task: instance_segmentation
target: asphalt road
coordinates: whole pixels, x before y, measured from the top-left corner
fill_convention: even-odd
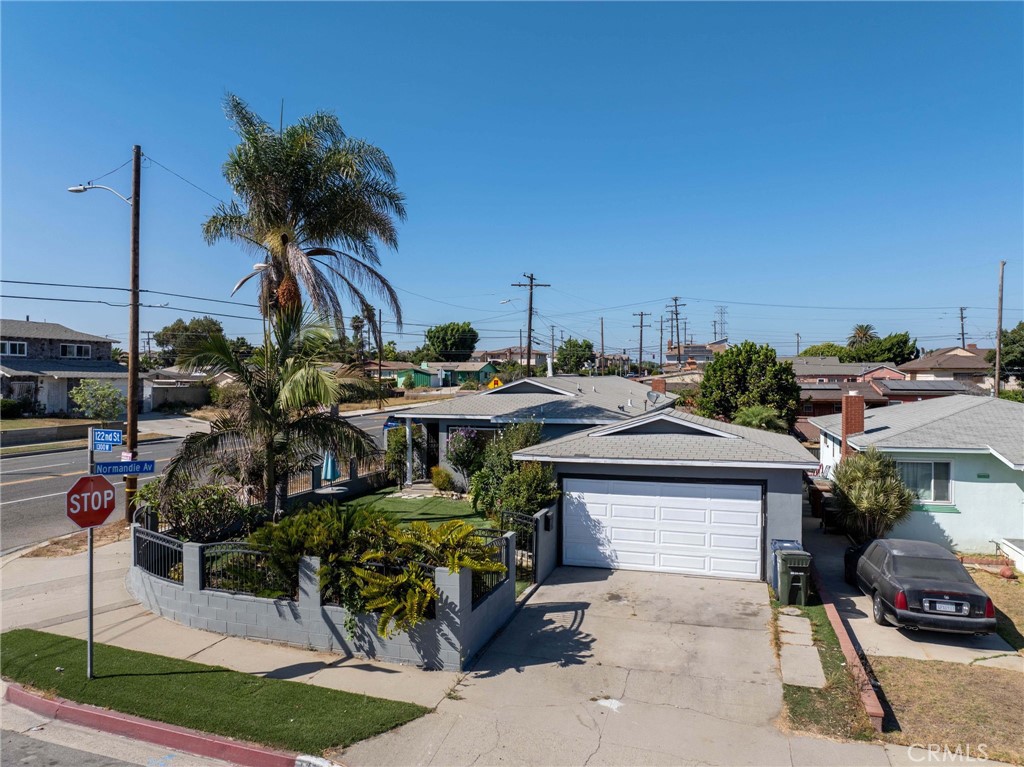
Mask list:
[[[87,474],[87,455],[85,449],[70,451],[11,457],[0,459],[0,554],[5,554],[20,548],[79,530],[67,517],[65,511],[65,495],[77,478]],[[144,443],[140,446],[139,458],[143,460],[155,460],[157,474],[140,477],[140,485],[158,476],[177,449],[182,440],[176,439],[162,442]],[[108,517],[108,524],[122,518],[124,513],[123,481],[113,476],[110,480],[118,490],[116,511]]]

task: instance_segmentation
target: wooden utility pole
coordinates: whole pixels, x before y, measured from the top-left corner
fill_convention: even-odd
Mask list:
[[[604,325],[603,316],[600,319],[600,362],[599,367],[602,375],[605,375],[605,360],[604,337]]]
[[[382,363],[383,347],[382,316],[382,309],[378,307],[377,314],[377,337],[376,341],[377,345],[378,356],[378,383],[378,409],[383,409],[384,405],[384,401],[382,383]]]
[[[962,349],[966,349],[965,336],[965,330],[964,326],[965,322],[965,311],[966,307],[959,307],[960,319],[960,325],[961,347]]]
[[[801,335],[798,331],[795,335],[796,337],[796,353],[798,357],[800,353]]]
[[[554,368],[556,356],[555,337],[555,329],[553,324],[550,329],[551,341],[551,369],[554,373]]]
[[[997,325],[995,357],[994,396],[998,398],[1000,393],[1001,375],[1001,353],[1002,331],[1003,291],[1005,261],[1000,261],[999,272],[999,281],[997,311]]]
[[[513,283],[512,287],[524,287],[529,288],[528,307],[527,342],[526,377],[532,377],[532,368],[533,364],[532,353],[532,329],[533,307],[533,293],[535,287],[550,287],[550,284],[546,284],[536,283],[536,279],[534,273],[526,274],[524,272],[524,276],[528,281],[528,283]]]
[[[139,395],[139,312],[140,278],[139,274],[140,260],[139,245],[142,151],[140,145],[133,145],[130,254],[130,297],[128,383],[127,402],[127,438],[126,447],[131,456],[131,460],[137,460]],[[125,520],[132,524],[136,505],[135,498],[138,486],[136,476],[125,476]]]
[[[664,362],[664,317],[663,314],[660,318],[659,345],[659,372],[663,372]]]
[[[640,321],[638,325],[634,325],[633,327],[639,327],[640,331],[639,342],[638,365],[639,363],[638,373],[642,375],[643,353],[643,331],[645,327],[650,327],[650,325],[644,325],[644,318],[650,314],[642,311],[638,313],[633,313],[633,316],[638,316]]]

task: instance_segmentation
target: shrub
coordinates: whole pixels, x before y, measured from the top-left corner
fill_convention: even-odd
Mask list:
[[[218,386],[215,385],[210,387],[210,400],[211,404],[219,408],[228,409],[236,404],[247,400],[248,396],[244,385],[237,383],[228,383]]]
[[[512,472],[506,475],[502,482],[497,512],[510,512],[531,515],[548,506],[557,499],[559,492],[555,483],[552,469],[537,462],[523,462]]]
[[[21,417],[23,412],[23,406],[21,402],[16,399],[0,399],[0,419],[12,419]]]
[[[855,453],[844,458],[834,470],[832,485],[840,517],[848,532],[858,540],[865,541],[883,537],[902,521],[908,517],[916,496],[903,482],[895,461],[872,447],[861,453]]]
[[[439,466],[431,467],[431,482],[436,489],[442,492],[453,492],[456,488],[454,479],[450,472]]]
[[[471,476],[470,485],[474,509],[483,511],[489,515],[494,515],[502,508],[501,501],[504,491],[503,485],[507,476],[521,469],[512,458],[512,454],[516,451],[539,443],[541,439],[541,426],[535,423],[523,423],[511,426],[501,431],[497,438],[491,441],[484,450],[481,468]],[[534,511],[539,510],[543,506],[537,506]]]
[[[415,378],[412,372],[406,374],[402,380],[402,387],[407,390],[415,388]]]
[[[470,428],[457,428],[449,432],[446,454],[447,460],[463,476],[463,486],[468,487],[470,477],[483,466],[483,439],[480,433]]]
[[[460,390],[475,391],[481,389],[479,381],[472,379],[468,379],[459,386]]]
[[[1000,391],[999,398],[1020,403],[1024,403],[1024,389],[1018,389],[1008,390],[1004,389]]]
[[[162,486],[162,480],[158,479],[145,485],[137,492],[138,503],[158,512],[160,516],[182,540],[201,543],[222,540],[227,536],[239,532],[244,535],[250,531],[258,519],[258,512],[240,501],[231,489],[222,485],[206,485],[182,489],[167,489]]]
[[[401,485],[406,483],[406,465],[407,453],[406,432],[405,428],[392,428],[387,431],[387,445],[384,458],[385,468],[390,479]],[[414,425],[412,429],[414,457],[422,446],[423,430],[422,425]]]
[[[86,418],[97,419],[103,421],[111,421],[119,418],[126,413],[126,396],[117,388],[110,383],[92,379],[84,379],[69,392],[69,397],[81,410]]]

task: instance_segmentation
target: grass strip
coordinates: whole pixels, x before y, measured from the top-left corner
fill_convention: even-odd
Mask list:
[[[94,645],[96,679],[86,680],[86,645],[85,641],[21,628],[0,635],[0,670],[5,678],[56,696],[178,726],[308,754],[320,754],[329,749],[343,747],[402,725],[430,711],[425,707],[295,682],[264,678],[216,667],[100,644]]]
[[[820,689],[784,684],[784,699],[791,723],[794,728],[832,737],[861,740],[872,740],[876,734],[863,708],[856,683],[846,665],[846,660],[837,637],[823,606],[819,604],[798,608],[811,621],[813,641],[818,651],[826,681],[825,686]]]

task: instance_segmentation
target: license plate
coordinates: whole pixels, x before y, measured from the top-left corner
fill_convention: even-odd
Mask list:
[[[957,605],[953,603],[941,602],[933,602],[935,611],[950,613],[957,613]]]

